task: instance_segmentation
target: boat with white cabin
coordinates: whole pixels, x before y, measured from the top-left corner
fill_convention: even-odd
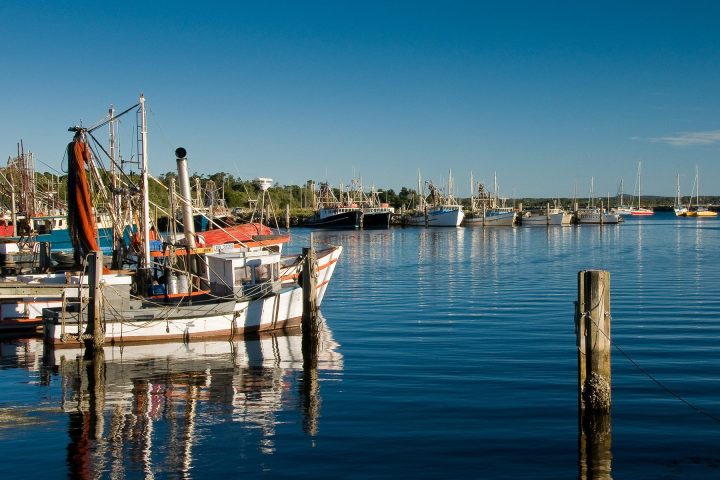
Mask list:
[[[564,209],[557,206],[551,207],[548,204],[545,209],[532,209],[524,212],[520,219],[522,226],[546,226],[550,225],[557,226],[566,226],[571,224],[572,220],[572,214]]]
[[[472,174],[471,172],[470,179],[472,193],[477,187],[477,195],[472,194],[470,199],[471,205],[470,210],[465,217],[464,222],[465,226],[516,226],[518,215],[514,207],[509,207],[505,205],[506,199],[500,197],[498,192],[497,179],[496,174],[494,177],[494,190],[491,194],[482,182],[478,182],[475,187]]]
[[[448,194],[446,195],[435,185],[430,181],[426,181],[424,186],[427,187],[427,196],[424,194],[425,190],[421,185],[420,177],[418,174],[418,183],[419,200],[414,211],[405,219],[405,223],[410,226],[445,227],[456,227],[460,226],[465,216],[462,205],[456,202],[452,194],[452,175],[448,176]]]

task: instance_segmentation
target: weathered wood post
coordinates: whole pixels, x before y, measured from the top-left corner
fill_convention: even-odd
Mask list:
[[[549,225],[551,224],[550,213],[549,203],[546,203],[546,224]]]
[[[611,361],[610,357],[611,347],[610,272],[602,270],[583,270],[578,273],[578,296],[575,319],[578,356],[579,458],[580,478],[609,478],[611,470]]]
[[[317,259],[313,241],[313,235],[311,231],[310,238],[310,247],[303,248],[303,255],[304,259],[302,275],[303,297],[303,315],[302,324],[304,330],[305,326],[315,322],[317,315],[317,297],[316,290],[317,268]]]
[[[101,309],[102,295],[99,288],[103,273],[103,255],[101,251],[97,251],[88,254],[88,281],[89,291],[88,320],[85,333],[85,344],[87,349],[100,348],[104,345],[104,333],[101,318]]]
[[[610,329],[611,325],[610,304],[610,272],[602,270],[584,270],[579,272],[578,279],[578,297],[576,317],[576,322],[578,353],[578,389],[580,409],[609,410],[611,403],[611,363],[610,359],[611,347]]]
[[[304,262],[302,274],[303,296],[302,337],[303,369],[303,377],[301,387],[304,414],[303,423],[304,431],[313,437],[317,432],[317,422],[319,406],[317,366],[319,328],[316,287],[317,279],[317,260],[312,232],[310,238],[310,247],[303,249]]]

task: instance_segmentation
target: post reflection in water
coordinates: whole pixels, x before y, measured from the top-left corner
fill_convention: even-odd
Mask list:
[[[232,439],[244,435],[258,440],[252,448],[264,454],[273,454],[278,414],[299,405],[304,433],[311,436],[317,433],[320,404],[319,371],[342,371],[343,359],[324,320],[321,316],[313,331],[315,337],[302,339],[300,329],[279,333],[270,333],[231,341],[216,341],[107,347],[87,354],[79,349],[64,349],[45,352],[44,363],[61,383],[62,395],[61,407],[69,416],[67,458],[68,475],[73,478],[96,478],[109,474],[111,478],[123,478],[132,472],[150,477],[164,472],[190,479],[195,459],[194,449],[201,448],[212,426],[226,423],[239,425],[243,432],[233,432]],[[299,392],[300,400],[292,399],[293,391]],[[246,449],[249,442],[237,442]],[[296,391],[291,385],[297,381]]]
[[[578,439],[579,471],[578,478],[582,480],[606,480],[612,478],[612,446],[611,417],[610,411],[580,411],[579,416],[579,435]]]

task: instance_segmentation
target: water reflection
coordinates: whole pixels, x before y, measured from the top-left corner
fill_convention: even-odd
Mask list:
[[[279,417],[295,410],[302,418],[303,430],[310,436],[317,434],[320,411],[319,376],[338,374],[343,368],[343,358],[323,318],[314,329],[316,337],[304,340],[299,329],[279,334],[268,334],[231,341],[216,341],[107,347],[91,354],[79,349],[48,350],[44,354],[40,340],[22,340],[2,345],[2,367],[37,369],[46,384],[52,384],[61,391],[60,407],[68,416],[68,439],[66,463],[71,478],[124,478],[131,472],[149,477],[168,474],[188,478],[198,455],[195,450],[206,448],[215,436],[225,437],[217,430],[231,428],[227,438],[242,439],[242,446],[267,455],[274,454]]]
[[[607,480],[612,478],[612,450],[611,415],[609,411],[581,411],[579,422],[578,452],[579,456],[579,473],[578,478],[582,480]]]

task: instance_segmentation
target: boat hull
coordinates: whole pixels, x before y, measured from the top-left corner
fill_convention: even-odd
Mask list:
[[[516,223],[516,212],[502,212],[494,213],[486,212],[485,216],[481,215],[470,217],[466,217],[465,224],[469,226],[485,226],[489,227],[498,226],[514,226]]]
[[[407,225],[414,226],[445,227],[459,227],[464,218],[464,213],[462,209],[456,208],[446,209],[448,208],[435,208],[433,209],[429,209],[426,216],[423,212],[415,213],[407,218]]]
[[[344,212],[322,218],[316,216],[305,222],[304,226],[316,228],[361,228],[362,212],[358,210],[359,211],[354,211]]]
[[[105,343],[111,345],[180,340],[189,341],[197,339],[226,337],[231,338],[235,335],[280,330],[300,326],[303,312],[303,294],[301,286],[285,287],[278,293],[260,299],[201,303],[190,305],[133,309],[121,309],[109,308],[103,311],[105,326]],[[84,333],[84,325],[78,326],[78,313],[66,312],[64,318],[60,309],[47,309],[44,313],[44,337],[46,342],[58,348],[76,346],[82,342],[78,339],[78,333]]]
[[[578,213],[577,218],[577,224],[618,224],[620,216],[618,214],[606,213]]]
[[[701,217],[708,218],[717,217],[718,213],[713,211],[707,210],[703,211],[688,211],[685,216],[692,217]]]
[[[571,225],[572,215],[566,212],[561,212],[548,215],[544,214],[527,216],[528,217],[522,217],[522,226],[536,226],[559,225]]]
[[[43,310],[59,308],[63,305],[62,296],[70,297],[78,293],[78,277],[71,277],[68,283],[64,274],[50,274],[48,275],[26,275],[25,281],[0,286],[0,332],[13,333],[40,333],[43,329]],[[341,245],[317,251],[316,305],[321,305],[342,251]],[[284,265],[280,271],[281,280],[287,286],[296,285],[300,277],[303,259],[299,256],[285,256]],[[109,274],[104,276],[104,282],[108,285],[128,285],[124,275]],[[88,279],[83,276],[83,283]]]
[[[369,229],[374,228],[389,228],[390,224],[391,214],[390,212],[370,212],[372,213],[364,212],[362,218],[362,224],[363,228]]]

